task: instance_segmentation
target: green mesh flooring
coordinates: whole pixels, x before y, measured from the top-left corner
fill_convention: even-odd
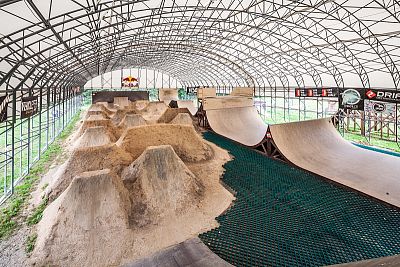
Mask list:
[[[230,151],[236,159],[225,164],[226,173],[223,178],[224,183],[237,192],[237,199],[232,207],[223,215],[216,218],[221,226],[198,236],[211,250],[230,263],[237,266],[322,266],[400,254],[400,209],[394,209],[349,190],[339,187],[310,174],[280,162],[274,161],[251,150],[238,145],[224,138],[211,133],[205,133],[204,138]]]

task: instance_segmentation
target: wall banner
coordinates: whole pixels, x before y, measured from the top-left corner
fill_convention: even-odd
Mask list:
[[[29,97],[22,97],[21,102],[21,119],[27,118],[32,116],[38,112],[38,96],[33,96]]]

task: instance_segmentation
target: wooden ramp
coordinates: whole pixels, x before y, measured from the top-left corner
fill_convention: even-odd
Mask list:
[[[250,147],[254,147],[260,145],[264,141],[267,131],[268,126],[263,121],[259,115],[256,108],[252,106],[248,106],[244,107],[240,107],[217,109],[207,110],[206,112],[208,123],[212,130],[218,134]]]
[[[195,116],[198,110],[198,108],[197,108],[192,100],[178,100],[177,103],[178,108],[187,108],[193,117],[194,116]]]
[[[396,206],[400,208],[400,158],[360,148],[355,146],[343,139],[329,119],[314,120],[274,125],[269,125],[269,130],[272,138],[272,142],[286,160],[301,168],[344,185],[355,189],[361,192]]]
[[[158,252],[146,258],[141,259],[134,262],[123,265],[123,267],[163,267],[167,266],[172,267],[200,267],[204,266],[205,267],[209,266],[218,267],[233,267],[233,266],[220,258],[215,254],[204,244],[203,244],[199,238],[193,238]]]

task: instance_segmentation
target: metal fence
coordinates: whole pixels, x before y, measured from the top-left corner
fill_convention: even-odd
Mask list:
[[[52,105],[31,117],[24,119],[17,119],[13,125],[12,120],[8,120],[0,124],[0,203],[2,203],[14,193],[14,188],[29,172],[34,163],[40,159],[49,146],[64,129],[75,115],[80,109],[83,102],[81,94]]]

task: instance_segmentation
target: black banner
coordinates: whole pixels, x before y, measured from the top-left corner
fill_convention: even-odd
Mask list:
[[[296,88],[295,91],[295,96],[298,97],[338,97],[338,93],[339,89],[337,88]]]
[[[146,91],[99,91],[97,92],[93,92],[92,95],[92,103],[102,102],[106,102],[111,103],[114,101],[114,97],[128,97],[129,101],[145,100],[149,100],[149,93]]]
[[[0,122],[3,122],[7,120],[7,110],[8,108],[9,96],[7,95],[3,96],[0,96]]]
[[[369,100],[379,101],[384,102],[392,103],[396,103],[400,104],[400,91],[389,90],[375,89],[366,89],[365,94],[365,98]]]
[[[364,95],[365,89],[361,88],[341,88],[339,91],[339,108],[343,109],[352,110],[364,110]]]
[[[21,119],[27,118],[30,117],[38,112],[38,96],[33,96],[29,97],[22,97],[21,102]]]

